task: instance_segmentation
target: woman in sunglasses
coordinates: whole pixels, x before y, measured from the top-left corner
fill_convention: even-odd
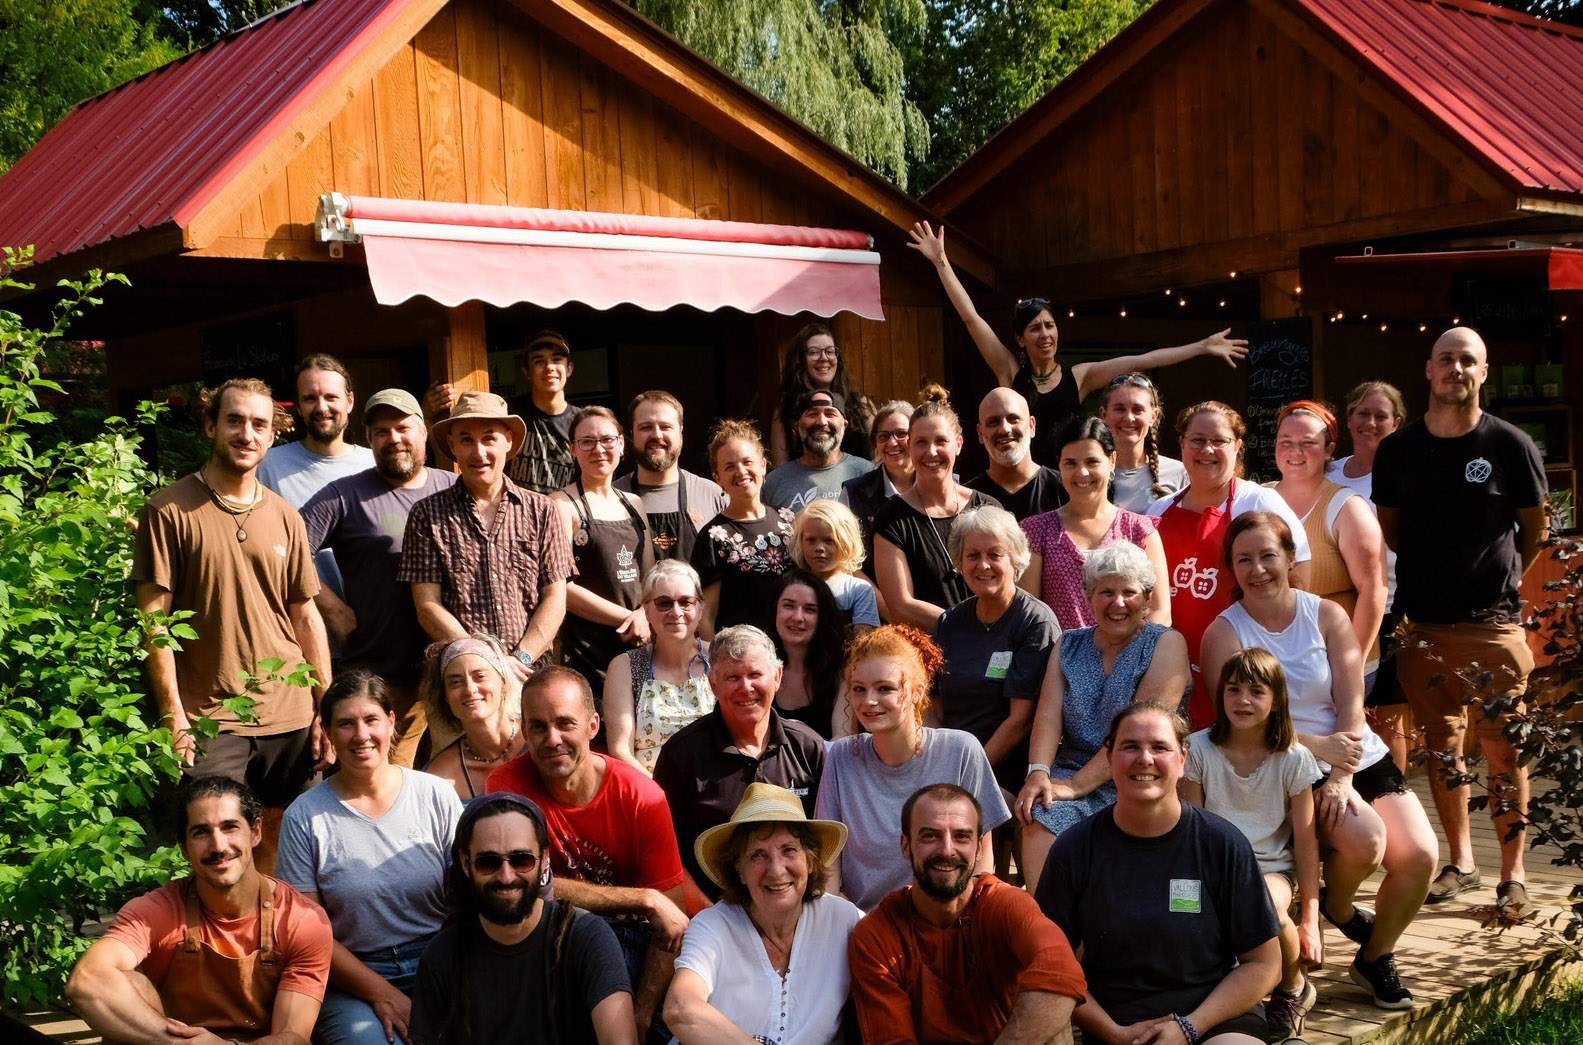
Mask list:
[[[644,578],[641,603],[653,642],[614,657],[605,675],[603,713],[608,754],[651,774],[662,744],[683,727],[712,710],[716,704],[707,673],[706,645],[697,637],[702,607],[702,586],[697,572],[686,562],[667,558],[654,566]]]
[[[771,465],[777,467],[799,457],[803,452],[796,426],[799,414],[796,405],[801,396],[810,391],[832,391],[840,394],[846,404],[847,429],[841,445],[842,452],[861,458],[870,457],[869,431],[874,415],[874,404],[861,393],[841,358],[840,351],[831,329],[821,322],[801,327],[788,343],[782,366],[779,403],[769,425]]]
[[[567,612],[560,634],[564,663],[587,677],[596,694],[602,690],[606,666],[626,648],[647,641],[650,626],[640,603],[643,571],[652,563],[652,547],[642,503],[634,494],[616,490],[611,481],[623,457],[625,442],[623,428],[613,412],[599,405],[580,409],[571,422],[571,446],[579,473],[572,483],[552,495],[570,535],[576,574],[567,583]]]
[[[1001,386],[1011,388],[1026,397],[1037,426],[1035,459],[1045,463],[1054,457],[1045,443],[1065,418],[1078,412],[1087,396],[1123,373],[1171,365],[1202,355],[1214,355],[1233,367],[1247,352],[1247,340],[1228,337],[1229,328],[1192,344],[1074,365],[1069,375],[1057,360],[1059,334],[1050,301],[1037,296],[1015,302],[1012,327],[1018,352],[1007,347],[980,314],[946,257],[944,229],[935,232],[928,222],[918,222],[910,229],[911,246],[933,263],[944,288],[985,361]]]

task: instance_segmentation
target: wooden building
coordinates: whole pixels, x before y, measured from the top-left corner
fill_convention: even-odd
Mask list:
[[[674,280],[674,301],[662,309],[535,301],[532,285],[502,307],[419,296],[393,306],[375,302],[363,246],[318,242],[313,221],[325,194],[494,208],[528,208],[563,223],[593,214],[646,216],[712,229],[734,222],[856,230],[877,250],[883,321],[842,311],[832,319],[846,363],[874,396],[906,394],[942,369],[942,302],[931,270],[905,249],[905,228],[929,214],[923,207],[616,0],[306,0],[77,108],[0,179],[0,243],[37,245],[32,277],[42,288],[94,265],[128,273],[131,289],[112,288],[74,331],[107,342],[113,385],[127,401],[166,385],[247,372],[274,377],[279,398],[292,360],[323,350],[347,359],[364,391],[396,383],[419,391],[433,378],[513,392],[515,352],[526,333],[548,325],[564,331],[576,350],[572,398],[621,404],[644,387],[670,387],[701,419],[771,407],[785,337],[815,315],[693,305],[696,282]],[[980,280],[993,280],[987,255],[969,246],[963,263]],[[610,296],[608,282],[592,278],[588,297]],[[37,309],[42,292],[19,305]]]

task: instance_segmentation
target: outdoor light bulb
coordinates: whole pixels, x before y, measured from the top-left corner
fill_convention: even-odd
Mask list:
[[[1294,288],[1294,294],[1301,295],[1303,291],[1302,287],[1299,285]]]
[[[1461,321],[1460,322],[1460,317],[1454,316],[1452,319],[1452,325],[1460,325]]]
[[[1380,331],[1383,332],[1387,331],[1388,327],[1386,323],[1381,323],[1379,327]]]
[[[1226,300],[1223,299],[1218,302],[1218,306],[1222,308],[1226,307],[1227,303]]]
[[[1127,311],[1125,308],[1121,308],[1119,314],[1121,318],[1125,318],[1127,315]]]
[[[1180,298],[1178,301],[1178,305],[1181,307],[1185,307],[1187,304],[1186,298]]]
[[[1172,294],[1172,290],[1168,287],[1164,292],[1165,296],[1170,297]]]
[[[1427,329],[1427,324],[1423,323],[1419,323],[1418,328],[1419,332],[1425,332]]]
[[[1075,309],[1068,309],[1068,317],[1071,318],[1075,317]]]
[[[1361,319],[1366,321],[1369,318],[1367,313],[1363,313],[1360,317]]]
[[[1237,270],[1233,270],[1229,272],[1229,277],[1233,279],[1237,278],[1238,274]]]
[[[1561,314],[1559,317],[1559,321],[1563,323],[1567,321],[1568,317],[1567,314]]]

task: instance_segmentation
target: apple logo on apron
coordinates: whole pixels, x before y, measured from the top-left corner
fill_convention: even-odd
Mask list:
[[[1199,599],[1208,599],[1213,597],[1218,587],[1218,577],[1219,569],[1215,567],[1197,568],[1198,557],[1194,556],[1185,559],[1174,568],[1172,576],[1172,596],[1186,592]]]

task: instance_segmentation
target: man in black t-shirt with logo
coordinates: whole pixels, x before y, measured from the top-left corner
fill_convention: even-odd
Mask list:
[[[1497,902],[1509,918],[1519,919],[1532,912],[1524,885],[1524,831],[1512,829],[1527,808],[1528,776],[1502,732],[1505,715],[1486,715],[1482,702],[1494,697],[1523,695],[1533,662],[1521,623],[1520,581],[1536,557],[1545,528],[1543,464],[1533,441],[1514,425],[1480,410],[1479,391],[1488,375],[1487,349],[1476,331],[1458,326],[1439,336],[1426,367],[1431,392],[1427,413],[1382,441],[1375,461],[1372,494],[1387,543],[1398,554],[1395,610],[1405,618],[1397,674],[1432,751],[1451,751],[1458,770],[1470,713],[1488,761],[1494,819],[1502,853]],[[1431,775],[1432,795],[1449,844],[1450,862],[1431,885],[1426,903],[1441,903],[1481,884],[1469,834],[1468,786],[1451,787],[1437,765]]]
[[[515,483],[547,496],[568,485],[576,475],[576,467],[570,446],[570,428],[576,409],[566,400],[565,389],[574,368],[568,341],[554,330],[544,330],[530,337],[519,360],[519,371],[527,382],[530,394],[512,399],[511,411],[522,417],[527,424],[527,435],[515,456],[508,462],[506,474]]]

